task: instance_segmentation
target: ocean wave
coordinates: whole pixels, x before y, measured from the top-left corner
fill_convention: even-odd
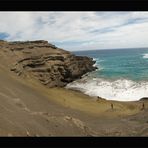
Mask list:
[[[93,66],[99,68],[97,69],[96,70],[97,72],[99,70],[100,71],[104,69],[100,64],[95,63]]]
[[[97,63],[105,61],[100,59],[101,58],[93,58],[93,61],[96,61]]]
[[[92,60],[97,62],[92,66],[97,67],[98,67],[99,70],[102,70],[104,68],[99,64],[105,60],[102,60],[98,58],[92,58],[94,59]]]
[[[97,61],[97,59],[95,58],[93,58],[93,61]]]
[[[128,101],[134,101],[138,100],[143,97],[148,97],[148,82],[136,82],[131,80],[123,79],[114,80],[114,81],[104,79],[100,78],[87,78],[85,77],[84,79],[78,80],[68,84],[66,87],[66,88],[79,90],[84,93],[90,96],[99,96],[108,100]]]
[[[148,53],[144,53],[146,54],[143,54],[143,58],[146,58],[147,60],[148,56]]]

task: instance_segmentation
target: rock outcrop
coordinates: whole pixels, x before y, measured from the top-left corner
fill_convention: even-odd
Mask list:
[[[148,100],[148,97],[144,97],[140,99],[140,101],[144,101]]]
[[[76,79],[81,78],[82,75],[88,72],[94,71],[97,68],[93,66],[95,63],[92,58],[80,56],[76,56],[73,54],[69,52],[59,48],[54,45],[51,44],[46,41],[42,40],[32,41],[19,42],[21,41],[13,42],[8,42],[0,40],[0,47],[1,51],[0,54],[4,54],[0,57],[4,57],[7,61],[5,64],[7,63],[12,71],[16,73],[16,74],[20,76],[25,76],[30,75],[32,76],[41,82],[41,83],[50,87],[60,87],[64,86],[68,83],[73,81]],[[9,58],[11,58],[11,61],[7,60]]]

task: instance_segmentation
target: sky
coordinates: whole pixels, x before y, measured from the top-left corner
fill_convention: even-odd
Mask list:
[[[0,39],[10,41],[17,41],[40,40],[46,40],[50,43],[54,44],[58,47],[71,51],[85,50],[102,49],[127,48],[148,47],[148,12],[140,11],[141,12],[128,11],[123,11],[125,12],[119,11],[114,12],[112,11],[100,11],[96,12],[92,11],[65,11],[33,12],[4,12],[0,11]]]

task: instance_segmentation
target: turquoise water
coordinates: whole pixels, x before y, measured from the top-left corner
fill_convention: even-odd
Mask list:
[[[148,48],[146,49],[139,48],[137,49],[127,49],[101,50],[84,51],[74,52],[76,55],[80,55],[92,57],[96,62],[97,67],[98,65],[99,70],[98,70],[94,73],[96,77],[101,77],[111,79],[115,79],[124,78],[134,80],[148,80]]]
[[[86,94],[92,96],[99,96],[106,99],[110,100],[129,101],[133,101],[141,99],[143,97],[148,97],[148,48],[139,48],[135,49],[124,49],[104,50],[100,50],[82,51],[74,52],[74,54],[82,56],[88,56],[93,58],[96,62],[95,67],[96,65],[99,69],[95,71],[90,73],[86,76],[79,80],[77,80],[67,85],[67,88],[80,90],[81,91]]]

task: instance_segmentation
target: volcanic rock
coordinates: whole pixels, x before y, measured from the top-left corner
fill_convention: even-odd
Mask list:
[[[66,85],[66,84],[75,80],[79,78],[88,72],[94,71],[97,67],[94,67],[95,61],[91,58],[84,56],[77,56],[69,52],[59,48],[54,45],[51,44],[46,41],[42,40],[32,41],[26,41],[24,42],[20,41],[10,42],[4,41],[0,40],[1,57],[8,59],[8,57],[11,57],[11,61],[7,60],[5,64],[9,65],[11,71],[15,72],[18,76],[26,76],[30,75],[34,78],[38,80],[43,84],[48,86],[49,87],[62,87]]]

